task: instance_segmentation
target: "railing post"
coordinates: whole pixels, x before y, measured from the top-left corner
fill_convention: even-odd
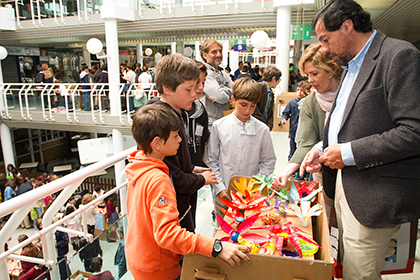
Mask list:
[[[114,154],[116,154],[124,150],[124,141],[123,136],[119,130],[113,128],[112,133],[113,142],[114,150]],[[124,175],[120,175],[124,172],[125,167],[125,163],[124,161],[120,161],[114,165],[115,175],[115,182],[118,187],[121,184],[125,181],[125,177]],[[121,210],[122,215],[125,215],[127,210],[126,203],[126,198],[127,190],[126,188],[122,188],[121,190],[120,188],[120,203],[121,207],[120,212]],[[126,225],[124,225],[124,231],[126,231]]]

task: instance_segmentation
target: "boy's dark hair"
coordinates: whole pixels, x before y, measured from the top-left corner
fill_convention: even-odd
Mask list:
[[[282,74],[280,70],[276,67],[272,65],[269,65],[264,71],[262,77],[263,81],[270,82],[272,81],[273,77],[275,77],[279,80]]]
[[[107,71],[108,69],[108,68],[107,64],[105,64],[100,68],[104,71]]]
[[[201,62],[194,59],[193,60],[196,64],[199,69],[200,74],[202,72],[206,74],[207,77],[207,67]]]
[[[101,269],[103,261],[102,258],[98,257],[94,257],[91,262],[91,269],[95,272],[99,272]]]
[[[211,46],[215,44],[216,44],[221,47],[222,47],[222,44],[215,40],[211,39],[209,40],[205,40],[201,46],[200,47],[200,54],[204,62],[205,61],[206,61],[203,54],[206,53],[206,55],[209,51]]]
[[[302,83],[301,87],[304,92],[306,93],[306,91],[311,89],[312,85],[313,84],[311,84],[306,80],[304,80],[298,83],[298,87],[300,83]]]
[[[254,80],[249,78],[240,78],[235,81],[232,87],[232,94],[236,101],[240,99],[244,99],[251,102],[256,103],[258,103],[261,97],[262,92],[261,88],[258,83]]]
[[[320,21],[322,21],[326,31],[332,32],[341,29],[342,23],[348,19],[352,20],[354,27],[354,29],[358,32],[366,33],[372,31],[372,24],[369,13],[363,10],[363,8],[356,2],[352,0],[332,0],[320,9],[315,16],[312,22],[312,27],[315,29],[316,24]]]
[[[88,70],[88,66],[86,65],[82,65],[82,71],[86,70],[87,68]]]
[[[246,63],[245,65],[243,65],[241,70],[243,71],[241,72],[248,72],[250,68],[249,67]]]
[[[302,88],[304,86],[305,80],[300,81],[297,85],[297,87],[301,87]]]
[[[159,137],[166,142],[172,131],[178,131],[181,127],[181,121],[174,111],[158,104],[151,104],[144,106],[134,114],[133,119],[132,129],[131,129],[133,137],[140,149],[144,151],[145,154],[149,154],[152,152],[151,143],[155,137]]]
[[[181,54],[177,53],[177,54],[166,55],[161,58],[155,68],[155,77],[156,89],[160,94],[164,94],[163,86],[167,87],[174,92],[178,86],[186,81],[197,80],[199,79],[199,71],[197,66],[192,59],[186,57]]]

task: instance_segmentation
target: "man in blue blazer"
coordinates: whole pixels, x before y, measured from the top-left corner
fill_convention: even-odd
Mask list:
[[[322,51],[330,56],[345,68],[333,109],[324,129],[324,141],[322,146],[312,149],[305,158],[302,168],[312,172],[320,169],[322,164],[324,190],[330,198],[334,198],[340,235],[340,240],[344,279],[381,279],[380,273],[390,238],[399,230],[400,224],[417,220],[420,215],[420,52],[408,42],[390,38],[379,31],[373,30],[369,15],[354,0],[332,0],[317,13],[312,24],[322,45]]]

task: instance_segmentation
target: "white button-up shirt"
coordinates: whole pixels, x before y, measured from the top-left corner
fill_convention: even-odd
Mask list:
[[[250,120],[244,124],[233,113],[225,117],[214,122],[208,143],[206,151],[205,163],[210,167],[215,174],[219,183],[212,185],[214,195],[219,194],[222,190],[227,189],[230,178],[236,175],[248,176],[259,175],[269,175],[274,172],[276,157],[269,129],[265,124],[251,116]]]

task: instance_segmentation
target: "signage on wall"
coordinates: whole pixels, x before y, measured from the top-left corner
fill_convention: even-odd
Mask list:
[[[292,27],[292,39],[295,40],[310,40],[311,38],[311,25],[306,24],[304,25],[293,24]]]
[[[234,40],[234,51],[245,51],[247,50],[246,41],[247,40]]]
[[[5,48],[7,49],[8,55],[21,56],[40,56],[40,50],[39,48],[31,47],[14,47],[6,46]]]

